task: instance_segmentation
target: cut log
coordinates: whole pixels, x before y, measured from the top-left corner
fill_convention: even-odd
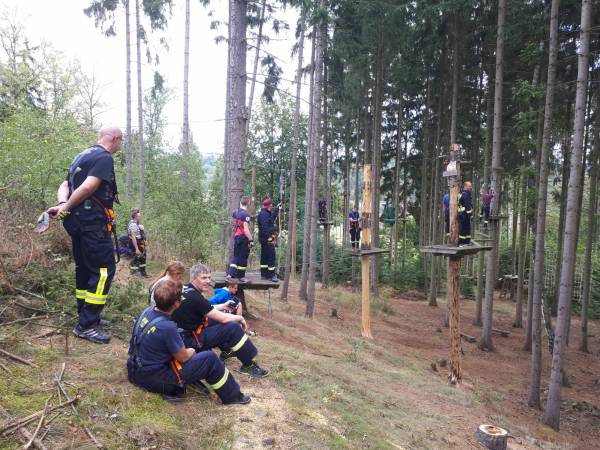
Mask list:
[[[498,334],[502,336],[503,337],[509,337],[510,333],[509,331],[493,328],[492,331],[492,333]]]
[[[493,450],[506,450],[507,446],[508,432],[502,428],[487,424],[481,424],[478,428],[475,434],[476,440],[488,449]]]
[[[476,342],[476,338],[473,336],[468,335],[464,333],[461,333],[461,337],[466,341],[470,343],[474,343]]]

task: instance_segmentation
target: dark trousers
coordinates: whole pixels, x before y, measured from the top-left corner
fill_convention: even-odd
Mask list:
[[[76,297],[80,328],[87,329],[98,324],[101,312],[106,302],[111,283],[116,269],[114,253],[114,247],[111,236],[104,226],[81,226],[73,221],[65,221],[65,226],[72,240],[73,256],[75,263]]]
[[[359,248],[360,246],[360,236],[361,232],[360,228],[355,228],[351,227],[350,229],[351,243],[351,247],[354,248]]]
[[[458,214],[459,228],[459,245],[465,245],[470,244],[471,240],[471,218],[469,214],[463,212]]]
[[[258,352],[254,345],[237,322],[231,322],[224,324],[211,322],[208,327],[204,328],[199,338],[200,346],[190,331],[183,331],[182,337],[187,348],[194,348],[198,351],[206,351],[216,347],[225,352],[231,351],[240,361],[244,365],[249,365],[256,356]]]
[[[230,264],[229,270],[228,274],[235,278],[244,278],[246,270],[248,258],[250,253],[249,241],[246,237],[242,235],[243,236],[236,236],[234,239],[234,253],[232,262]]]
[[[486,222],[487,221],[489,220],[490,212],[490,206],[482,206],[481,213],[482,216],[484,216]]]
[[[276,253],[274,243],[266,241],[261,241],[261,250],[260,267],[261,277],[266,278],[271,278],[275,275],[276,267]]]
[[[145,243],[144,239],[137,239],[137,246],[141,253],[138,257],[134,252],[134,257],[130,265],[130,269],[134,272],[138,270],[142,275],[146,275],[146,252]],[[131,242],[131,248],[135,253],[135,247]]]
[[[128,361],[128,375],[131,382],[151,392],[169,395],[183,395],[185,385],[195,383],[204,379],[225,403],[238,397],[240,393],[240,387],[218,356],[213,351],[205,351],[196,354],[182,365],[179,371],[180,383],[173,368],[166,365],[159,368],[141,368],[135,369],[131,360]]]

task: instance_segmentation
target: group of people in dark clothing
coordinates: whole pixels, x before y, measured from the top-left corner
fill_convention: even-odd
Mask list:
[[[210,388],[215,391],[224,404],[247,404],[251,398],[242,393],[238,384],[223,363],[228,357],[235,357],[242,363],[239,371],[252,377],[266,377],[270,371],[261,368],[255,361],[258,351],[247,335],[248,327],[235,296],[237,285],[242,281],[230,276],[227,282],[228,287],[220,292],[213,305],[204,296],[210,287],[211,275],[209,268],[202,264],[195,264],[190,271],[190,283],[182,285],[185,268],[180,262],[172,262],[150,289],[149,305],[136,320],[131,339],[127,364],[129,380],[134,384],[172,400],[182,399],[187,385],[195,385],[202,390]],[[106,127],[99,131],[97,143],[75,157],[62,184],[58,188],[56,205],[47,210],[49,215],[63,221],[64,227],[71,238],[75,265],[75,294],[79,318],[73,332],[77,337],[99,344],[108,344],[111,337],[103,328],[109,325],[101,316],[116,269],[115,252],[116,237],[114,203],[119,203],[113,156],[119,149],[124,135],[118,127]],[[146,268],[144,245],[144,230],[140,223],[141,210],[133,210],[128,232],[135,254],[131,269],[145,276]],[[235,236],[244,235],[246,250],[252,237],[247,226],[249,218],[240,213]],[[269,234],[264,236],[265,244],[273,241],[272,203],[262,202]],[[275,277],[274,254],[267,251],[265,255],[265,276]],[[220,348],[220,356],[213,352],[212,348]],[[264,233],[259,233],[262,245]],[[237,266],[246,266],[239,260]]]
[[[176,401],[184,397],[186,386],[191,385],[204,390],[210,388],[215,391],[224,404],[247,404],[251,398],[242,393],[238,384],[223,363],[227,358],[236,357],[241,363],[240,372],[256,378],[268,376],[269,371],[261,368],[255,361],[258,351],[247,335],[248,327],[242,315],[237,313],[238,305],[231,293],[239,281],[233,280],[229,283],[229,290],[225,289],[231,299],[221,303],[229,296],[218,293],[219,300],[213,304],[203,296],[210,290],[211,274],[207,265],[197,264],[190,269],[190,282],[184,285],[179,281],[162,276],[150,289],[150,299],[153,303],[138,317],[131,337],[127,364],[129,381],[152,392],[160,393],[167,400]],[[220,348],[220,357],[213,352],[214,348]]]
[[[274,210],[271,198],[265,198],[262,203],[262,208],[256,218],[258,226],[258,236],[261,247],[260,270],[261,278],[275,283],[279,282],[276,270],[276,253],[275,248],[279,230],[277,223],[279,212],[282,206],[280,202]],[[227,278],[237,278],[243,284],[251,282],[246,277],[247,264],[251,249],[255,243],[249,225],[251,218],[248,208],[252,200],[247,196],[241,196],[240,207],[232,213],[234,248],[233,257],[230,263]]]
[[[471,245],[471,221],[473,216],[472,185],[471,181],[466,181],[461,192],[458,197],[458,211],[459,237],[458,246]],[[494,196],[494,190],[483,189],[480,196],[481,208],[480,219],[484,219],[484,229],[487,229],[488,219],[489,221],[491,203]],[[449,194],[445,194],[443,201],[445,227],[446,235],[449,235],[449,227],[450,201]]]

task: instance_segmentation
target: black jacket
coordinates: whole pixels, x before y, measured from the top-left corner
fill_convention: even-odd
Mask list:
[[[259,241],[264,244],[273,234],[278,232],[278,228],[275,224],[277,220],[279,210],[275,209],[270,212],[267,208],[262,208],[258,215],[257,220],[259,231]]]

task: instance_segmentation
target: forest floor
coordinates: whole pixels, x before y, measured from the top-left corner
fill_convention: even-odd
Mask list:
[[[449,355],[449,332],[441,324],[445,308],[442,298],[437,308],[429,308],[423,293],[383,291],[372,307],[372,341],[360,338],[360,295],[340,286],[317,290],[318,300],[314,320],[304,319],[304,302],[292,294],[289,303],[281,303],[275,290],[271,297],[272,315],[266,294],[246,294],[251,310],[260,317],[249,324],[258,334],[253,339],[259,349],[259,364],[271,370],[271,377],[255,381],[238,372],[239,362],[228,360],[228,365],[252,401],[248,406],[221,406],[215,398],[190,390],[185,404],[171,404],[128,383],[125,368],[131,317],[120,322],[109,306],[106,313],[113,318],[113,340],[106,347],[69,337],[66,352],[64,335],[35,337],[52,328],[25,323],[0,328],[0,347],[34,362],[40,368],[31,368],[1,357],[0,361],[9,371],[0,376],[0,404],[3,408],[0,423],[44,409],[44,401],[56,392],[54,378],[65,362],[64,386],[71,396],[78,396],[79,419],[67,409],[50,424],[44,442],[48,448],[96,448],[81,426],[87,426],[106,449],[158,448],[305,449],[349,448],[406,449],[480,448],[473,435],[478,425],[488,422],[505,428],[510,432],[509,449],[593,449],[600,438],[600,323],[590,323],[591,354],[578,353],[579,320],[572,320],[572,339],[567,356],[567,369],[572,387],[564,388],[560,434],[541,424],[541,412],[527,407],[527,394],[530,354],[522,350],[525,330],[512,328],[514,304],[503,299],[495,302],[494,327],[510,330],[510,337],[493,336],[497,351],[484,354],[474,344],[463,342],[463,383],[455,387],[448,386],[445,369],[438,362]],[[461,302],[462,332],[479,338],[480,330],[472,325],[474,301]],[[550,362],[544,337],[543,400],[546,393]],[[18,435],[0,436],[0,448],[19,448]],[[117,283],[128,283],[127,271],[119,271]],[[146,298],[142,289],[138,292],[140,309]],[[330,317],[331,307],[337,308],[339,318]],[[33,433],[37,420],[27,427]],[[40,304],[32,296],[30,305]]]

